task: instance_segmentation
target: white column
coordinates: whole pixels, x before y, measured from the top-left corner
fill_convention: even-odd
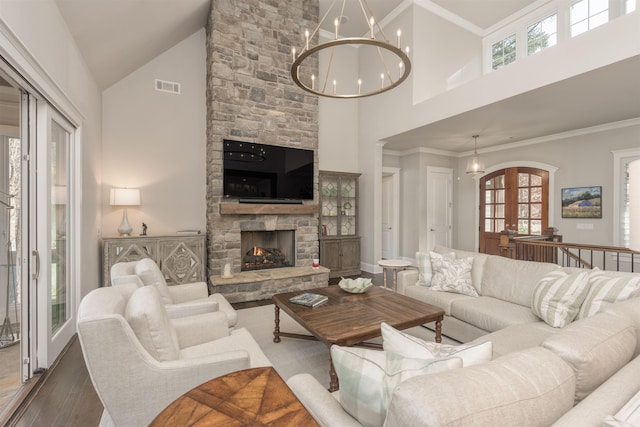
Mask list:
[[[640,160],[635,160],[629,164],[629,193],[630,209],[629,213],[630,223],[630,242],[629,247],[637,251],[640,251]]]

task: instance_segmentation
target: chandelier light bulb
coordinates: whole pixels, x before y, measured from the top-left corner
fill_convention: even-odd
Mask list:
[[[385,34],[383,27],[378,24],[376,18],[364,0],[358,0],[364,13],[359,16],[369,27],[369,33],[359,37],[344,36],[340,38],[340,30],[348,35],[349,29],[341,28],[350,21],[342,18],[347,0],[342,0],[342,10],[334,8],[334,1],[327,12],[323,16],[314,29],[303,29],[304,39],[300,40],[302,44],[291,50],[292,59],[291,76],[294,83],[304,90],[320,96],[339,98],[354,98],[365,97],[385,92],[399,85],[407,79],[411,71],[411,62],[406,52],[401,47],[402,41],[402,32],[400,28],[396,30],[397,39],[394,44]],[[368,84],[356,76],[358,84],[356,88],[349,84],[341,85],[342,93],[338,92],[337,84],[333,77],[337,75],[332,67],[345,67],[341,60],[342,54],[333,55],[336,48],[341,49],[347,47],[363,47],[361,55],[376,57],[379,63],[377,68],[382,70],[380,87],[375,83],[375,79],[371,79]],[[319,34],[321,28],[326,28],[327,23],[330,29],[331,16],[333,16],[334,34],[333,38],[320,37],[326,41],[316,41],[314,46],[312,35]],[[392,64],[397,61],[401,64],[398,66],[399,74],[397,79]],[[319,56],[325,53],[330,56],[328,62],[319,61]],[[325,89],[333,80],[333,91]],[[388,85],[385,81],[385,75],[389,80]],[[319,80],[316,85],[316,76]],[[303,74],[306,70],[309,74]]]

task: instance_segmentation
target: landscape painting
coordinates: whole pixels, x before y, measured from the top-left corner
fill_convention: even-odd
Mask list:
[[[562,218],[602,218],[601,194],[602,186],[594,186],[590,187],[562,188]]]

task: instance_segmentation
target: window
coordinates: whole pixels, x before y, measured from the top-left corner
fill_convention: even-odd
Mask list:
[[[635,11],[636,10],[636,6],[637,0],[625,0],[625,6],[624,13],[627,14]]]
[[[515,61],[516,57],[516,35],[514,34],[492,45],[492,69],[496,70],[510,63]]]
[[[572,37],[580,34],[597,27],[608,22],[608,0],[579,0],[571,4],[570,11],[571,35]]]
[[[527,54],[531,55],[540,51],[548,47],[556,45],[557,41],[557,14],[553,14],[535,23],[527,28]]]

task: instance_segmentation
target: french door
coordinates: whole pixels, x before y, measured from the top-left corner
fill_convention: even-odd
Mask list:
[[[516,236],[535,235],[541,235],[543,230],[548,227],[549,193],[549,173],[545,170],[529,167],[514,167],[496,171],[481,178],[480,183],[480,210],[479,251],[483,253],[500,255],[499,243],[501,231],[506,230],[512,231]]]

